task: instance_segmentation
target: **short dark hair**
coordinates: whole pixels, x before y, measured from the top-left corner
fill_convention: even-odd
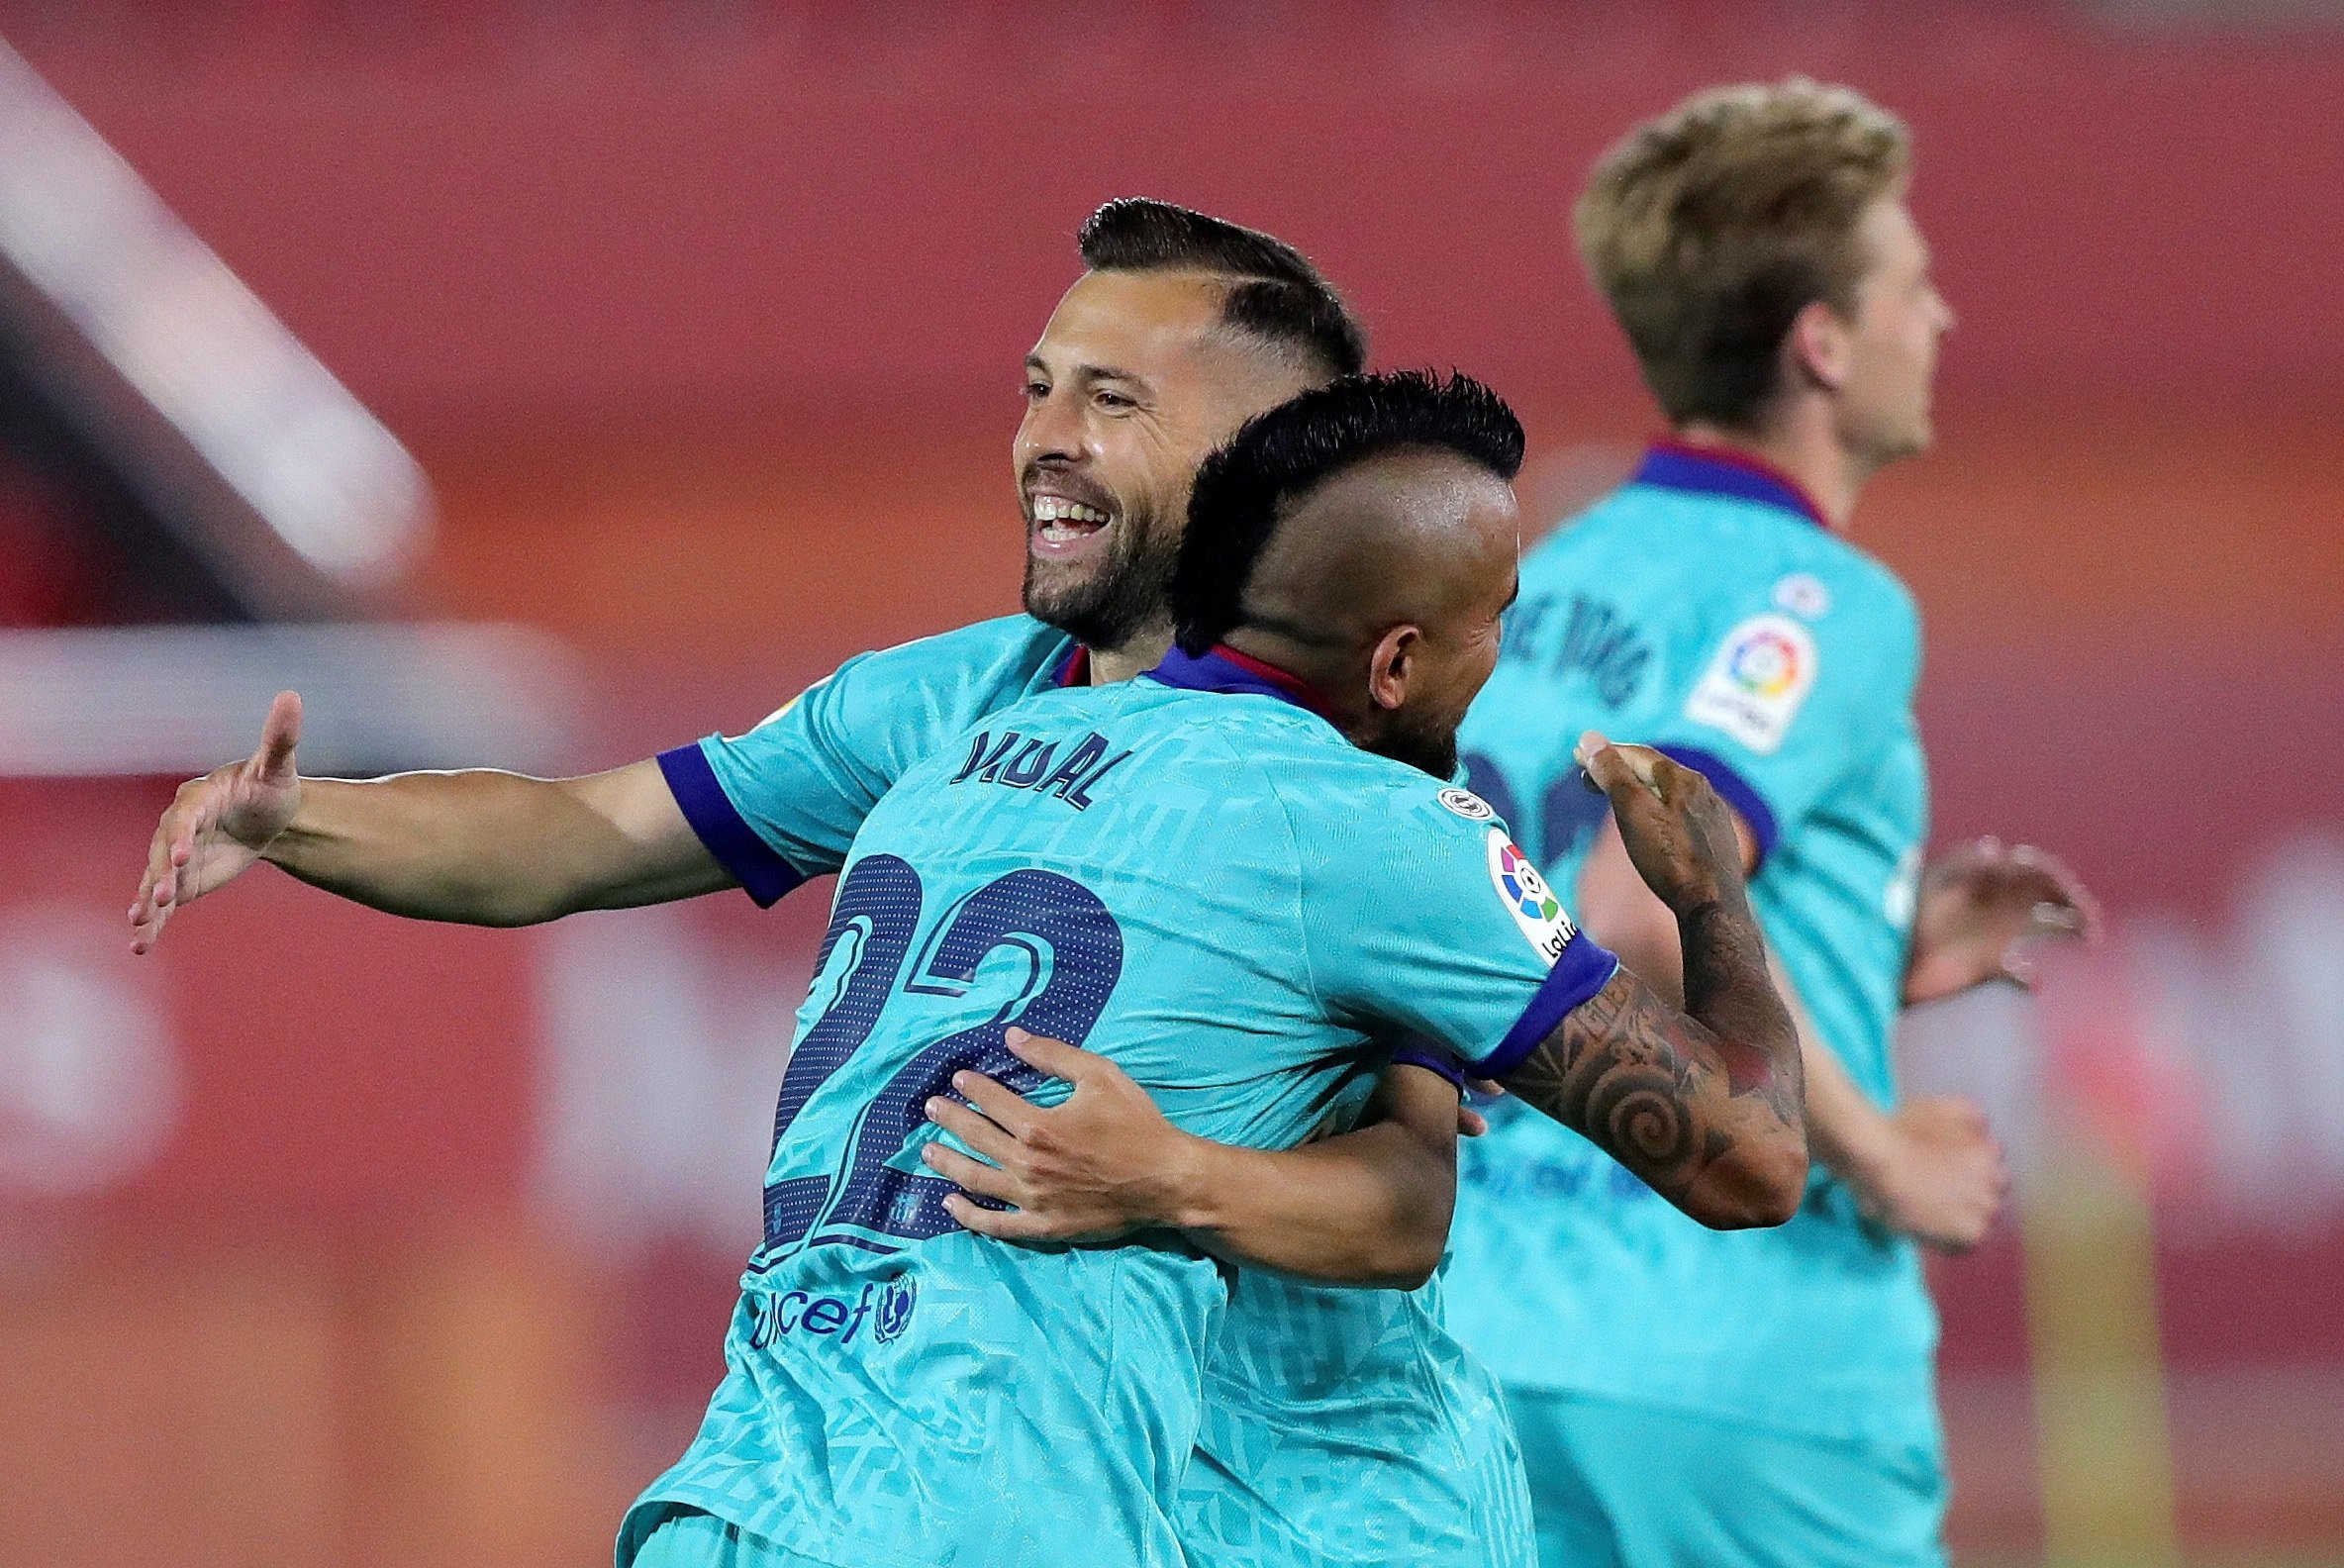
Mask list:
[[[1350,376],[1309,391],[1254,418],[1204,461],[1194,483],[1188,522],[1169,591],[1178,646],[1200,655],[1245,620],[1242,600],[1260,557],[1290,505],[1344,469],[1385,452],[1414,447],[1450,451],[1510,482],[1519,471],[1525,444],[1519,419],[1498,393],[1466,376],[1404,371]]]
[[[1078,243],[1085,265],[1099,271],[1194,271],[1221,275],[1231,280],[1222,311],[1222,322],[1234,332],[1303,358],[1326,376],[1356,374],[1366,362],[1367,337],[1336,291],[1300,250],[1274,237],[1164,201],[1128,196],[1106,202],[1079,231]]]

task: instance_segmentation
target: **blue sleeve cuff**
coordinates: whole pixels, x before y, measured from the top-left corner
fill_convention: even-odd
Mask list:
[[[1754,787],[1722,757],[1695,746],[1661,745],[1654,748],[1680,764],[1704,775],[1722,799],[1738,813],[1750,830],[1757,848],[1752,870],[1763,864],[1778,839],[1779,830],[1775,814]]]
[[[1554,1030],[1567,1015],[1598,993],[1620,967],[1614,955],[1582,932],[1575,934],[1519,1019],[1490,1055],[1471,1066],[1477,1077],[1498,1078],[1514,1068]]]
[[[702,843],[761,908],[768,908],[807,879],[757,834],[726,794],[699,742],[660,752],[656,760],[680,808]]]
[[[1417,1067],[1430,1071],[1452,1083],[1462,1092],[1465,1086],[1465,1071],[1453,1054],[1429,1041],[1416,1037],[1394,1048],[1391,1060],[1393,1066],[1405,1065]]]

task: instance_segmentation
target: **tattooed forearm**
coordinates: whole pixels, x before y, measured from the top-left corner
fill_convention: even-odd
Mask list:
[[[1686,1024],[1623,969],[1591,1000],[1572,1012],[1504,1082],[1510,1092],[1611,1150],[1664,1194],[1681,1190],[1698,1170],[1697,1152],[1704,1143],[1695,1079],[1707,1070],[1690,1043],[1670,1037]]]
[[[1803,1061],[1794,1021],[1774,985],[1763,939],[1746,904],[1738,900],[1733,908],[1717,902],[1704,904],[1681,918],[1686,1012],[1709,1028],[1732,1095],[1758,1095],[1792,1126],[1801,1124],[1804,1101]]]
[[[1707,1225],[1725,1226],[1782,1223],[1795,1208],[1805,1183],[1807,1159],[1798,1036],[1768,975],[1763,945],[1747,911],[1710,902],[1684,916],[1688,1012],[1680,1014],[1624,969],[1571,1015],[1504,1081],[1508,1090],[1606,1148],[1661,1195]]]

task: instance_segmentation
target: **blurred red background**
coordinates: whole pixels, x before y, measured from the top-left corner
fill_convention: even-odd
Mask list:
[[[1605,143],[1697,85],[1796,71],[1854,84],[1909,118],[1919,148],[1915,204],[1958,317],[1940,379],[1939,448],[1868,494],[1857,534],[1917,590],[1930,638],[1922,704],[1942,839],[1990,830],[2065,852],[2117,916],[2118,1077],[2042,1068],[2016,1102],[2158,1124],[2160,1299],[2182,1526],[2197,1550],[2344,1555],[2344,33],[2117,7],[1326,4],[666,8],[0,7],[0,29],[420,457],[439,491],[440,539],[406,598],[413,613],[539,625],[575,644],[593,699],[571,764],[603,766],[757,718],[850,652],[1014,608],[1020,556],[1008,456],[1022,353],[1076,268],[1072,231],[1108,195],[1153,193],[1270,229],[1307,247],[1365,313],[1380,362],[1453,364],[1492,380],[1524,410],[1536,452],[1524,486],[1553,517],[1617,472],[1656,422],[1568,246],[1567,203]],[[732,1278],[754,1235],[761,1130],[823,913],[818,892],[761,916],[742,898],[502,934],[398,924],[259,874],[179,919],[153,959],[130,960],[120,915],[168,781],[0,782],[15,864],[0,892],[0,986],[38,1067],[32,1021],[69,1004],[112,1041],[85,1170],[21,1127],[0,1183],[1,1557],[30,1562],[532,1564],[597,1560],[631,1492],[681,1446],[715,1378]],[[1961,1546],[2014,1559],[2041,1547],[2019,1249],[2008,1235],[1939,1273]],[[2006,1009],[1937,1049],[1927,1076],[1995,1096],[1959,1042],[2010,1033]],[[2198,1114],[2143,1112],[2134,1087],[2164,1072]],[[69,597],[25,590],[29,618],[69,619]]]

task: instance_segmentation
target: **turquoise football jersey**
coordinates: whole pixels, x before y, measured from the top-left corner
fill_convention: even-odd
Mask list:
[[[1386,1542],[1404,1543],[1416,1563],[1464,1568],[1520,1561],[1528,1501],[1511,1429],[1491,1398],[1492,1378],[1441,1329],[1434,1292],[1333,1290],[1247,1269],[1237,1276],[1208,1370],[1204,1462],[1182,1494],[1179,1532],[1197,1568],[1378,1561]],[[659,761],[701,838],[760,904],[769,905],[807,878],[836,872],[867,813],[912,764],[989,713],[1033,692],[1083,680],[1085,654],[1068,635],[1025,616],[1004,618],[854,658],[747,735],[678,748]]]
[[[1193,1568],[1527,1568],[1536,1561],[1530,1493],[1514,1431],[1495,1376],[1444,1330],[1438,1280],[1413,1292],[1318,1288],[1250,1268],[1236,1273],[1220,1344],[1208,1365],[1199,1450],[1183,1482],[1178,1528]]]
[[[1568,890],[1607,808],[1579,782],[1571,750],[1583,730],[1658,746],[1705,773],[1752,826],[1763,854],[1750,889],[1759,922],[1819,1030],[1874,1101],[1892,1104],[1891,1049],[1926,823],[1925,766],[1910,708],[1919,662],[1915,606],[1892,572],[1823,526],[1797,491],[1768,471],[1692,449],[1660,446],[1630,482],[1529,553],[1496,674],[1470,713],[1462,739],[1475,787],[1507,813]],[[1719,1234],[1695,1225],[1582,1137],[1502,1102],[1488,1136],[1463,1145],[1449,1274],[1449,1326],[1509,1384],[1685,1408],[1820,1434],[1920,1438],[1933,1431],[1934,1316],[1913,1246],[1860,1218],[1850,1194],[1817,1165],[1802,1211],[1782,1228]]]
[[[657,760],[678,803],[706,847],[761,906],[769,907],[803,881],[838,871],[868,813],[910,767],[984,715],[1037,691],[1087,681],[1087,651],[1062,631],[1023,615],[1000,618],[852,658],[749,732],[736,737],[716,736],[662,753]]]
[[[920,1108],[967,1066],[1044,1098],[1064,1091],[1007,1053],[1001,1036],[1013,1023],[1109,1053],[1182,1126],[1219,1141],[1279,1148],[1351,1120],[1398,1034],[1422,1035],[1485,1071],[1505,1070],[1612,975],[1611,957],[1577,934],[1541,879],[1479,801],[1347,742],[1270,671],[1220,654],[1171,660],[1139,683],[1031,695],[905,770],[854,837],[781,1095],[764,1228],[727,1343],[728,1373],[693,1448],[645,1497],[702,1508],[786,1547],[837,1563],[1177,1563],[1177,1499],[1203,1418],[1203,1375],[1229,1299],[1226,1271],[1173,1235],[1107,1247],[1022,1247],[979,1239],[953,1227],[917,1152],[934,1132]],[[776,807],[725,793],[744,825],[779,820]]]

